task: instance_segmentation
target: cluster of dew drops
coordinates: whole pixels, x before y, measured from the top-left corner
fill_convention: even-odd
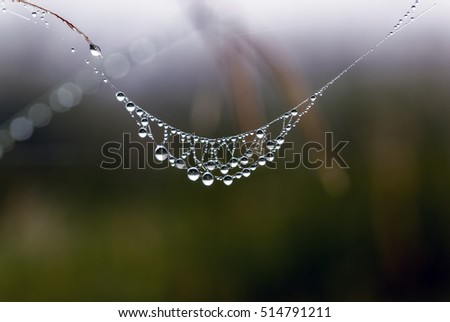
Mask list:
[[[116,93],[116,99],[124,104],[125,108],[136,121],[139,128],[138,133],[139,137],[155,140],[152,130],[152,125],[161,129],[163,140],[155,146],[154,155],[155,159],[160,162],[168,161],[172,167],[185,171],[189,180],[196,181],[200,180],[206,186],[210,186],[216,181],[220,181],[229,186],[236,180],[249,177],[258,167],[266,166],[269,162],[273,162],[276,157],[276,151],[280,149],[285,140],[285,136],[296,126],[302,116],[313,106],[317,96],[313,94],[308,101],[309,105],[300,114],[297,107],[286,113],[260,128],[233,136],[211,139],[184,132],[155,117],[128,99],[122,91]],[[281,125],[281,132],[272,139],[269,128],[277,123]],[[178,140],[183,145],[178,154],[170,147],[170,143]]]

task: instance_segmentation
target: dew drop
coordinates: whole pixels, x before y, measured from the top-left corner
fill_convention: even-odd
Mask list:
[[[193,167],[189,169],[188,168],[187,174],[188,178],[192,181],[197,181],[200,177],[200,172],[197,168]]]
[[[243,169],[242,174],[243,176],[247,178],[248,177],[251,175],[251,170],[247,168],[245,169]]]
[[[248,164],[249,162],[249,158],[245,156],[244,156],[240,158],[240,164],[244,166]]]
[[[134,111],[136,107],[134,103],[132,102],[130,102],[126,104],[126,107],[127,111],[132,112]]]
[[[295,107],[294,109],[292,109],[290,113],[291,113],[291,115],[295,117],[296,116],[298,115],[298,111]]]
[[[205,172],[207,173],[204,173],[202,177],[202,181],[205,186],[210,186],[212,185],[214,181],[214,176],[209,172]]]
[[[230,171],[229,170],[228,166],[224,165],[222,167],[221,165],[220,172],[225,175],[226,174]]]
[[[5,9],[4,7],[2,10],[3,13],[6,13],[7,11],[6,7]]]
[[[210,162],[209,160],[206,164],[206,168],[210,171],[213,171],[216,167],[216,165],[215,161],[210,160]]]
[[[142,126],[148,126],[149,122],[147,118],[142,118],[141,121]]]
[[[224,177],[223,180],[224,184],[228,186],[230,186],[233,182],[233,177],[229,175],[228,175]]]
[[[86,58],[85,62],[88,66],[90,63],[91,62],[87,59]]]
[[[234,157],[230,159],[230,164],[232,168],[238,167],[237,166],[239,162],[237,158]]]
[[[264,156],[260,156],[258,159],[258,161],[257,161],[260,166],[264,166],[265,165],[267,160],[266,159]]]
[[[315,102],[317,98],[317,96],[316,95],[312,95],[310,98],[311,103],[312,102]]]
[[[260,129],[256,131],[256,137],[260,139],[262,139],[264,136],[264,131]]]
[[[119,102],[123,102],[125,99],[125,94],[122,92],[117,92],[116,94],[116,98]]]
[[[276,156],[272,153],[268,153],[266,156],[266,160],[270,162],[274,161],[275,157]]]
[[[76,51],[74,47],[73,47],[69,50],[73,53],[77,52]]]
[[[142,127],[139,130],[138,135],[139,133],[139,137],[144,138],[148,135],[148,132],[146,128]]]
[[[144,112],[141,108],[137,108],[136,110],[136,114],[140,117],[144,114]]]
[[[255,171],[257,169],[258,165],[259,164],[255,163],[250,166],[250,170]]]
[[[285,140],[283,136],[279,136],[276,138],[276,142],[281,145],[282,144],[286,141]]]
[[[162,161],[166,160],[169,154],[167,150],[164,146],[160,145],[158,145],[155,149],[155,157],[157,160],[162,162]],[[176,160],[172,160],[175,162],[170,162],[172,163],[176,162],[175,161]]]
[[[245,156],[249,158],[253,156],[253,151],[251,149],[247,149],[245,153]]]
[[[239,172],[235,174],[235,178],[240,179],[242,178],[242,174],[243,173]]]
[[[275,149],[276,145],[274,141],[270,140],[266,143],[266,147],[270,150],[271,150]]]
[[[32,14],[31,14],[34,19],[37,15],[37,12],[32,12]]]
[[[175,166],[179,169],[184,169],[186,167],[186,163],[182,158],[178,158],[175,163]]]
[[[90,51],[92,56],[97,57],[102,57],[102,55],[100,47],[96,45],[91,43],[89,47]]]

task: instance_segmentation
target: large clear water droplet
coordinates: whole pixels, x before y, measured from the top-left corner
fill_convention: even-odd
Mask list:
[[[123,102],[124,101],[126,97],[124,93],[122,92],[117,92],[116,94],[116,98],[119,102]]]
[[[224,184],[228,186],[230,186],[233,182],[233,177],[229,175],[228,175],[224,177],[223,180]]]
[[[207,172],[205,173],[204,173],[202,177],[202,181],[205,186],[211,186],[214,182],[214,177],[211,173]]]
[[[102,55],[100,47],[94,44],[90,44],[89,48],[92,56],[97,57],[102,57]]]
[[[270,162],[274,161],[275,157],[276,156],[272,153],[268,153],[266,156],[266,160]]]
[[[237,158],[234,157],[230,159],[230,164],[232,168],[238,167],[237,166],[239,162]]]
[[[186,163],[182,158],[178,158],[175,163],[175,165],[178,169],[182,169],[186,168]]]
[[[220,172],[225,175],[226,174],[230,171],[229,170],[228,166],[224,165],[222,167],[221,165]]]
[[[242,175],[247,178],[248,177],[251,175],[251,170],[247,168],[242,170]]]
[[[253,155],[253,151],[251,149],[247,149],[245,153],[245,156],[249,158],[251,158]]]
[[[193,167],[189,169],[188,169],[187,173],[188,177],[191,181],[197,181],[200,177],[200,172],[197,168]]]
[[[317,96],[316,95],[312,95],[310,98],[311,103],[312,102],[315,102],[317,98]]]
[[[211,160],[206,163],[206,167],[209,171],[213,171],[216,167],[216,162]]]
[[[258,161],[257,161],[260,166],[264,166],[265,165],[267,160],[266,159],[264,156],[260,156],[258,159]]]
[[[141,121],[141,125],[145,127],[148,126],[149,122],[147,118],[142,118]]]
[[[246,165],[249,163],[249,158],[245,156],[244,156],[240,158],[240,161],[241,165],[245,166]]]
[[[133,102],[130,102],[126,104],[126,107],[127,111],[132,112],[135,110],[136,106]]]
[[[264,137],[264,131],[260,129],[256,131],[256,137],[260,139]]]
[[[270,150],[271,150],[275,149],[276,145],[274,141],[270,140],[266,143],[266,147]]]
[[[162,161],[166,160],[169,154],[167,150],[164,146],[160,145],[158,145],[155,149],[155,157],[157,160],[162,162]]]
[[[140,128],[138,133],[139,135],[139,137],[143,138],[147,137],[148,133],[147,129],[143,127],[141,128]]]
[[[276,142],[281,145],[282,144],[286,141],[285,140],[283,136],[279,136],[276,138]]]

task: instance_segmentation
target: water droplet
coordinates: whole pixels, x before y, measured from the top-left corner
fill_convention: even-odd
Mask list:
[[[247,178],[248,177],[251,175],[251,170],[247,168],[245,169],[243,169],[242,174],[243,176]]]
[[[179,169],[184,169],[186,167],[186,163],[185,162],[182,158],[178,158],[175,163],[176,167]]]
[[[162,161],[166,160],[169,154],[167,150],[164,146],[160,145],[158,145],[155,149],[155,157],[157,160],[162,162]],[[174,161],[173,163],[176,161],[174,160],[172,161]]]
[[[31,14],[34,19],[37,15],[37,12],[32,12],[32,14]]]
[[[312,95],[310,98],[311,103],[312,102],[315,102],[317,98],[317,96],[316,95]]]
[[[242,174],[243,173],[239,172],[235,174],[235,178],[240,179],[242,178]]]
[[[211,160],[206,163],[206,167],[209,171],[213,171],[216,167],[216,162]]]
[[[202,177],[202,181],[205,186],[210,186],[212,185],[214,181],[214,177],[211,173],[207,172],[205,173],[204,173]]]
[[[87,59],[86,58],[85,62],[88,66],[90,63],[91,62]]]
[[[251,158],[253,155],[253,151],[251,149],[247,149],[245,153],[245,156],[249,158]]]
[[[228,175],[224,177],[223,180],[224,184],[228,186],[230,186],[233,182],[233,177],[229,175]]]
[[[260,129],[256,131],[256,137],[260,139],[262,139],[264,136],[264,131]]]
[[[74,47],[73,47],[69,50],[73,53],[77,52],[76,51]]]
[[[173,166],[174,166],[176,159],[175,157],[171,156],[169,158],[169,163]]]
[[[119,102],[123,102],[125,99],[125,94],[122,92],[117,92],[116,94],[116,98]]]
[[[188,178],[192,181],[197,181],[200,177],[200,172],[197,168],[193,167],[193,168],[188,169],[187,174]]]
[[[270,140],[266,143],[266,147],[270,150],[271,150],[275,149],[276,145],[274,141]]]
[[[136,110],[136,114],[140,117],[144,114],[144,112],[141,108],[137,108]]]
[[[232,168],[234,168],[238,165],[238,161],[239,162],[237,158],[234,157],[230,159],[230,164]]]
[[[266,156],[267,161],[271,162],[274,161],[275,157],[276,156],[272,153],[268,153]]]
[[[414,11],[418,8],[416,7],[418,6],[414,5],[411,7],[412,11]]]
[[[148,126],[149,122],[147,118],[142,118],[141,121],[142,126]]]
[[[7,11],[6,7],[5,9],[4,7],[2,10],[3,13],[6,13]]]
[[[90,51],[92,56],[97,57],[102,57],[102,55],[100,47],[96,45],[91,43],[89,47]]]
[[[140,128],[138,133],[139,135],[139,137],[143,138],[147,137],[148,133],[147,129],[143,127],[141,128]]]
[[[240,161],[241,165],[245,166],[246,165],[249,163],[249,158],[245,156],[244,156],[240,158]]]
[[[260,156],[258,159],[258,161],[257,161],[260,166],[264,166],[265,165],[267,160],[266,159],[264,156]]]
[[[259,164],[255,163],[250,166],[250,170],[255,171],[257,169],[258,165]]]
[[[279,136],[276,138],[276,142],[281,145],[282,144],[286,141],[285,140],[283,136]]]
[[[130,102],[126,104],[126,108],[129,112],[133,112],[134,111],[136,107],[134,103],[132,102]]]
[[[221,165],[220,172],[225,175],[226,174],[230,171],[229,170],[228,166],[224,165],[222,167]]]
[[[290,113],[291,113],[292,116],[297,116],[298,115],[298,111],[295,107],[294,109],[292,109]]]

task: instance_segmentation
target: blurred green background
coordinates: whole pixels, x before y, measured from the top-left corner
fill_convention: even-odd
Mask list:
[[[120,108],[109,89],[94,82],[89,91],[83,87],[88,81],[79,75],[86,55],[83,40],[55,20],[50,31],[8,14],[0,19],[1,28],[10,28],[1,37],[0,64],[1,123],[19,114],[37,102],[48,103],[54,88],[71,81],[84,89],[82,102],[66,113],[55,113],[52,122],[4,154],[0,162],[0,300],[9,301],[450,301],[450,212],[447,205],[450,176],[449,43],[440,7],[415,25],[408,28],[331,88],[312,113],[305,116],[290,138],[296,148],[312,140],[323,143],[325,131],[333,132],[336,140],[351,141],[342,154],[350,169],[284,170],[259,169],[248,179],[241,180],[228,187],[218,183],[209,188],[190,182],[180,170],[125,170],[107,171],[99,168],[103,143],[121,140],[123,132],[131,132],[137,142],[135,123]],[[139,36],[151,41],[152,61],[138,60],[129,47],[130,38],[103,40],[97,26],[107,26],[107,14],[115,12],[115,6],[93,8],[99,20],[81,27],[102,46],[105,55],[119,51],[132,62],[126,73],[114,81],[140,104],[151,107],[154,114],[188,131],[202,131],[211,136],[230,134],[256,126],[283,112],[325,83],[388,32],[390,24],[372,23],[363,10],[353,16],[366,22],[371,38],[341,17],[339,28],[324,18],[313,37],[303,30],[316,26],[311,21],[298,28],[278,29],[270,25],[270,33],[254,22],[246,22],[245,15],[234,21],[234,14],[194,0],[187,9],[180,10],[195,37],[187,36],[168,18],[159,25],[169,30],[161,36],[144,29]],[[394,22],[404,11],[384,8],[380,19]],[[58,9],[75,24],[83,9]],[[78,51],[74,60],[68,50],[73,42]],[[406,10],[411,2],[403,0],[400,7]],[[161,12],[173,12],[173,7],[164,7]],[[220,32],[219,40],[210,40]]]

